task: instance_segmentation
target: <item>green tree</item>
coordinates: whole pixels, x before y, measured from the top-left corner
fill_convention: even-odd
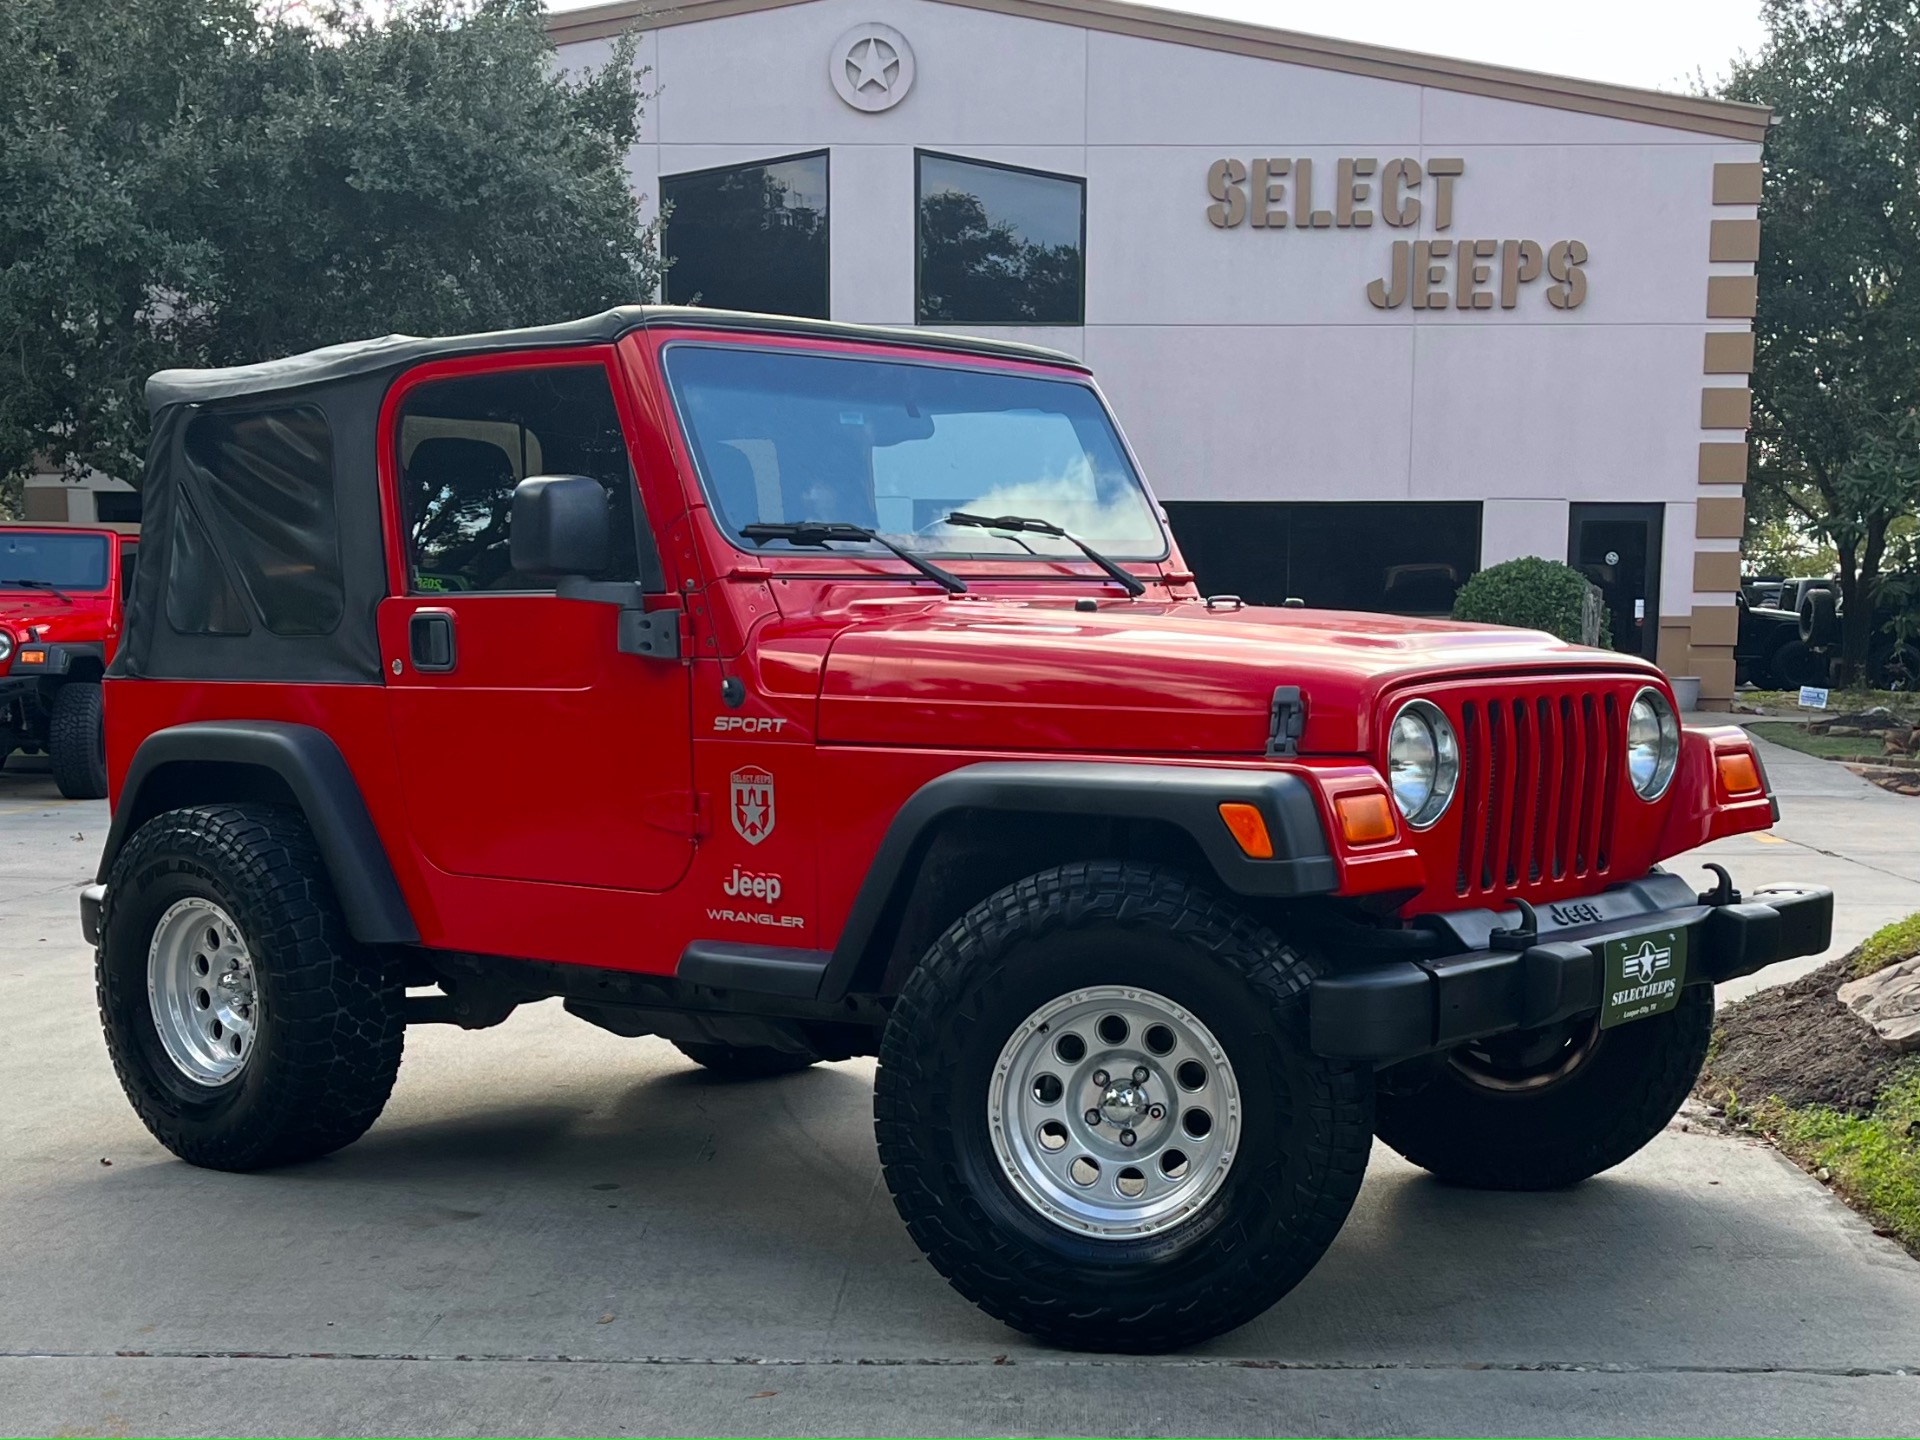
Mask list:
[[[629,39],[597,71],[567,77],[557,71],[537,0],[402,0],[378,13],[356,0],[315,6],[299,20],[261,12],[248,0],[4,0],[0,15],[0,393],[0,475],[16,481],[34,457],[138,479],[148,425],[141,391],[148,373],[165,366],[243,363],[385,333],[445,334],[558,320],[653,295],[660,265],[622,164],[638,133],[642,94]]]
[[[1920,504],[1920,5],[1914,0],[1763,0],[1769,38],[1759,57],[1738,63],[1726,90],[1729,97],[1772,105],[1778,119],[1768,143],[1763,201],[1750,485],[1756,517],[1789,512],[1834,548],[1843,607],[1843,656],[1850,674],[1865,662],[1873,637],[1872,616],[1891,529]]]

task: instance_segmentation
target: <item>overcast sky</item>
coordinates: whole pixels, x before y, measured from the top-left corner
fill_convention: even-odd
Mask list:
[[[1764,37],[1758,18],[1759,0],[1608,0],[1603,4],[1557,4],[1550,0],[1308,0],[1163,0],[1164,6],[1347,39],[1558,74],[1675,91],[1687,91],[1697,71],[1711,83],[1723,76],[1738,52],[1756,53]],[[546,0],[552,11],[583,8],[600,0]]]

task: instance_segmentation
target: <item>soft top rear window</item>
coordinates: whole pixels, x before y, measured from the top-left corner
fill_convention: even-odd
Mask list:
[[[333,442],[325,414],[312,405],[211,412],[193,418],[183,444],[189,464],[188,502],[179,511],[167,610],[176,628],[186,633],[239,634],[251,628],[233,602],[241,591],[270,632],[282,636],[327,635],[338,626],[344,607],[335,500]],[[204,542],[212,542],[204,558],[191,553]]]

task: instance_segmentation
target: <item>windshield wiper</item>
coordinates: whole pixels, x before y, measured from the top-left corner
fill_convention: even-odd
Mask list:
[[[0,589],[15,587],[47,590],[69,605],[74,603],[70,597],[56,585],[49,581],[31,578],[0,578]]]
[[[1040,534],[1062,539],[1073,545],[1123,587],[1131,597],[1145,593],[1146,584],[1086,542],[1057,524],[1040,518],[1013,516],[986,517],[965,512],[951,512],[945,518],[945,524],[965,526],[1016,533],[1022,532]]]
[[[739,534],[757,543],[776,539],[800,546],[821,546],[834,541],[868,541],[879,544],[953,594],[967,593],[969,587],[957,576],[868,528],[848,523],[807,521],[792,523],[755,523],[742,527]]]

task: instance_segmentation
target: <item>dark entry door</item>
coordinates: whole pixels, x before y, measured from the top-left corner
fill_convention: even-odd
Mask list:
[[[1610,616],[1611,646],[1618,651],[1654,659],[1658,640],[1659,585],[1664,507],[1658,504],[1575,504],[1570,507],[1569,563],[1600,587]]]

